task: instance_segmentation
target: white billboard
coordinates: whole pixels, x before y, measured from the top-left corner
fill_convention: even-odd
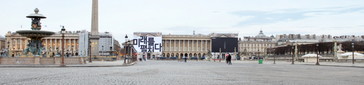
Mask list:
[[[162,37],[148,36],[142,36],[134,35],[133,44],[134,46],[137,51],[137,52],[142,53],[149,53],[158,52],[162,52]]]

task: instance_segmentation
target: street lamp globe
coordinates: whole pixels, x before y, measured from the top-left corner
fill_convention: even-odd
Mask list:
[[[64,26],[62,26],[61,33],[64,34],[66,33],[66,28],[65,30]]]

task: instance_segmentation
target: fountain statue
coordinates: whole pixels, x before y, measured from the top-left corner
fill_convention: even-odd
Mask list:
[[[37,13],[39,12],[38,8],[37,8],[33,11],[36,12],[29,15],[25,17],[30,18],[31,18],[32,21],[31,26],[31,30],[20,30],[15,32],[17,33],[28,38],[30,38],[30,40],[28,40],[27,48],[22,52],[26,55],[28,55],[29,52],[30,53],[34,56],[38,56],[41,55],[43,49],[42,38],[50,36],[54,34],[54,32],[48,31],[41,31],[41,24],[40,20],[43,19],[47,18],[41,14]]]

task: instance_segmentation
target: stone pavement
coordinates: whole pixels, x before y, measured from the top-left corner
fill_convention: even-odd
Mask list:
[[[82,64],[66,65],[66,67],[112,67],[129,66],[135,64],[135,63],[126,64],[122,63],[125,61],[121,60],[117,60],[119,61],[94,61],[91,63],[87,62],[87,64]],[[320,62],[320,65],[318,66],[328,66],[345,67],[353,67],[364,68],[364,63],[357,63],[353,64],[350,62],[343,63],[329,62]],[[61,67],[58,65],[0,65],[0,69],[2,67],[41,67]],[[239,63],[254,64],[259,62],[256,60],[246,60],[242,61],[238,60],[233,60],[232,63]],[[295,62],[296,65],[315,65],[315,63],[296,62]],[[291,62],[285,61],[276,61],[276,64],[291,64]],[[273,61],[264,61],[263,64],[273,64]],[[220,62],[224,63],[226,62],[223,60]],[[220,61],[209,61],[212,62],[218,62]],[[188,60],[191,61],[197,61],[195,60]],[[172,59],[171,61],[173,61]],[[201,61],[200,59],[199,61]],[[203,59],[202,61],[204,61]]]
[[[298,65],[292,65],[288,63],[281,62],[276,64],[268,64],[268,61],[264,64],[257,64],[257,62],[235,61],[231,66],[223,62],[197,61],[189,61],[185,62],[175,61],[159,61],[149,60],[151,61],[139,62],[133,66],[119,67],[87,67],[77,68],[79,67],[71,68],[0,68],[0,84],[3,85],[60,85],[103,85],[107,84],[126,85],[364,85],[364,68],[335,67],[331,66]]]

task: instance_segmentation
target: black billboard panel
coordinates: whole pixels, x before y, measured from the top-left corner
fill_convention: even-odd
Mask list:
[[[236,52],[238,52],[238,38],[234,38],[222,37],[213,37],[212,40],[212,52],[220,52],[220,50],[221,48],[221,52],[234,52],[234,48],[236,48]]]

